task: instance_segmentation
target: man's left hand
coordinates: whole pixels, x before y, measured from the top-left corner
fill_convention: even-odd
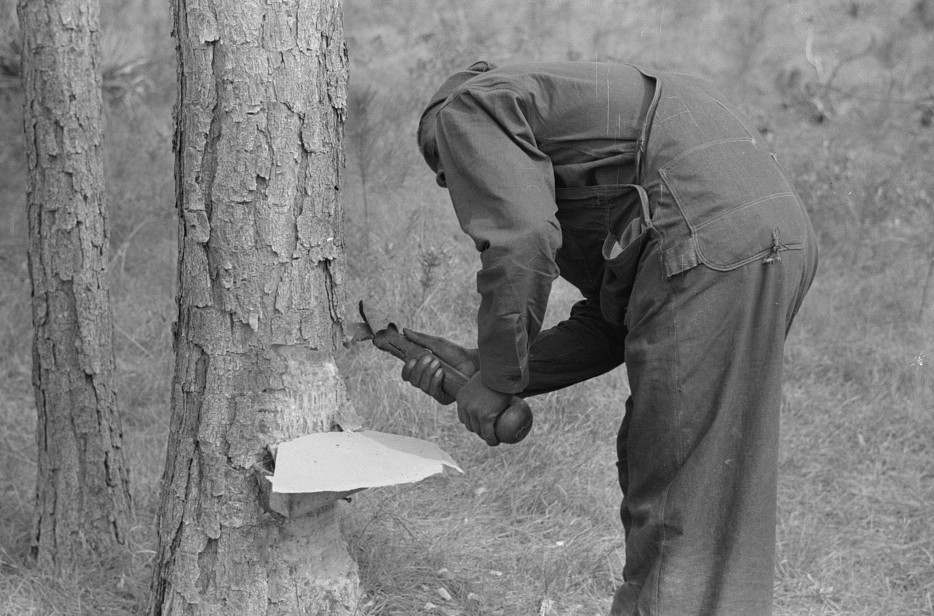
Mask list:
[[[484,385],[481,379],[481,372],[476,372],[461,389],[456,398],[459,421],[469,430],[477,434],[490,446],[495,446],[499,444],[495,431],[495,422],[498,417],[507,407],[512,398],[512,394],[499,392]]]

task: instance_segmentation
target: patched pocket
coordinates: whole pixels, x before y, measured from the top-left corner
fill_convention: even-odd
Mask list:
[[[690,230],[698,260],[713,269],[725,271],[784,250],[802,249],[806,240],[807,228],[803,209],[791,185],[771,155],[759,148],[754,140],[737,138],[719,141],[692,148],[668,163],[659,173],[673,197]]]
[[[619,324],[623,322],[632,292],[639,262],[650,233],[647,226],[641,218],[630,222],[621,235],[609,234],[604,241],[603,256],[606,261],[600,293],[600,306],[603,317],[610,323]]]
[[[792,195],[777,195],[768,197],[732,211],[726,215],[706,223],[696,229],[696,248],[700,261],[712,269],[726,271],[759,259],[780,259],[780,253],[785,250],[799,250],[803,248],[806,235],[806,223],[796,198]]]

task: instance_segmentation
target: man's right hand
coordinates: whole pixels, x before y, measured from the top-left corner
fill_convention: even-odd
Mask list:
[[[404,328],[403,333],[407,339],[420,345],[431,351],[414,360],[407,361],[402,368],[402,378],[432,397],[440,403],[445,405],[453,403],[456,399],[444,392],[442,388],[444,377],[439,358],[447,363],[469,378],[479,370],[479,355],[477,349],[468,349],[446,339],[410,330]]]

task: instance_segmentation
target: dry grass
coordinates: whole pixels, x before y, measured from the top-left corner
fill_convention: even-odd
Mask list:
[[[806,125],[793,108],[781,113],[771,103],[751,100],[814,210],[825,243],[823,267],[789,340],[783,418],[776,612],[782,615],[934,616],[934,333],[915,322],[925,268],[919,242],[901,228],[921,228],[911,208],[930,208],[929,167],[921,146],[930,134],[889,128],[894,144],[878,139],[881,129]],[[360,567],[365,594],[360,616],[428,614],[590,616],[604,613],[623,566],[614,445],[627,385],[621,372],[533,400],[537,423],[527,442],[490,449],[462,429],[451,408],[439,407],[399,380],[399,362],[362,346],[337,356],[349,391],[368,427],[435,440],[455,457],[467,474],[447,474],[410,486],[359,493],[346,509],[346,532]],[[25,263],[25,205],[18,93],[0,88],[0,469],[0,615],[138,614],[148,589],[154,515],[169,412],[175,265],[171,140],[172,66],[164,6],[144,0],[106,2],[109,24],[134,44],[123,53],[154,86],[108,114],[108,192],[111,211],[113,296],[125,437],[139,519],[128,548],[61,577],[48,577],[33,568],[28,555],[35,466],[34,413],[31,384],[29,281]],[[473,249],[459,232],[445,194],[417,167],[404,182],[386,182],[369,213],[370,230],[364,234],[359,181],[349,163],[346,188],[349,297],[377,297],[407,325],[469,342],[474,337]],[[406,78],[419,90],[465,49],[480,46],[520,58],[548,52],[522,46],[536,30],[563,41],[547,20],[525,25],[521,14],[489,35],[470,32],[475,15],[438,17],[436,48],[414,48],[415,65],[404,64],[405,40],[430,16],[423,11],[405,22],[405,2],[372,18],[352,1],[348,21],[355,84],[386,88]],[[582,32],[564,34],[580,54],[605,42],[608,55],[625,54],[625,36],[599,31],[618,14],[589,14]],[[651,60],[679,39],[673,25],[663,32],[652,12],[626,21],[647,41],[642,58]],[[564,315],[574,295],[560,286],[549,311],[551,322]],[[880,153],[854,162],[851,149],[868,143]],[[703,71],[725,61],[732,49],[705,57]],[[393,126],[393,134],[410,139],[412,126]],[[666,25],[690,18],[669,10]],[[373,38],[386,28],[398,28],[393,37]],[[894,213],[905,218],[902,227],[890,225]],[[768,82],[765,72],[746,81]],[[785,38],[774,49],[789,52]],[[393,40],[404,50],[394,56]]]
[[[369,613],[421,613],[425,603],[443,604],[464,614],[537,614],[542,600],[552,601],[557,614],[594,614],[602,611],[622,568],[622,542],[618,529],[615,465],[615,431],[622,414],[625,387],[617,375],[605,377],[596,385],[571,389],[535,399],[536,424],[529,439],[520,446],[489,448],[461,428],[451,407],[440,407],[398,381],[396,363],[365,348],[344,361],[344,373],[354,374],[347,383],[354,401],[374,429],[414,435],[440,442],[467,471],[463,476],[452,473],[415,486],[361,494],[355,498],[348,530],[373,604]],[[440,583],[453,594],[452,602],[439,602],[436,588]],[[458,326],[466,337],[467,322]],[[412,590],[400,595],[400,587]],[[402,559],[407,567],[395,566]]]
[[[910,302],[912,293],[882,294],[888,285],[910,290],[906,280],[858,280],[853,276],[836,277],[826,269],[794,334],[789,360],[790,376],[786,391],[780,501],[782,508],[778,564],[780,605],[790,614],[931,614],[931,598],[934,593],[934,459],[930,456],[934,435],[934,372],[928,364],[918,365],[917,356],[934,346],[933,332],[922,332],[910,322],[886,322],[894,301]],[[866,311],[884,314],[867,317]]]

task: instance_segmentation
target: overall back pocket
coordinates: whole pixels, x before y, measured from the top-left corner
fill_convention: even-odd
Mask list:
[[[734,138],[696,146],[679,155],[659,170],[659,174],[690,229],[699,261],[712,269],[726,271],[761,258],[768,258],[784,250],[803,249],[806,239],[807,225],[803,208],[791,185],[771,155],[758,147],[753,139]]]

